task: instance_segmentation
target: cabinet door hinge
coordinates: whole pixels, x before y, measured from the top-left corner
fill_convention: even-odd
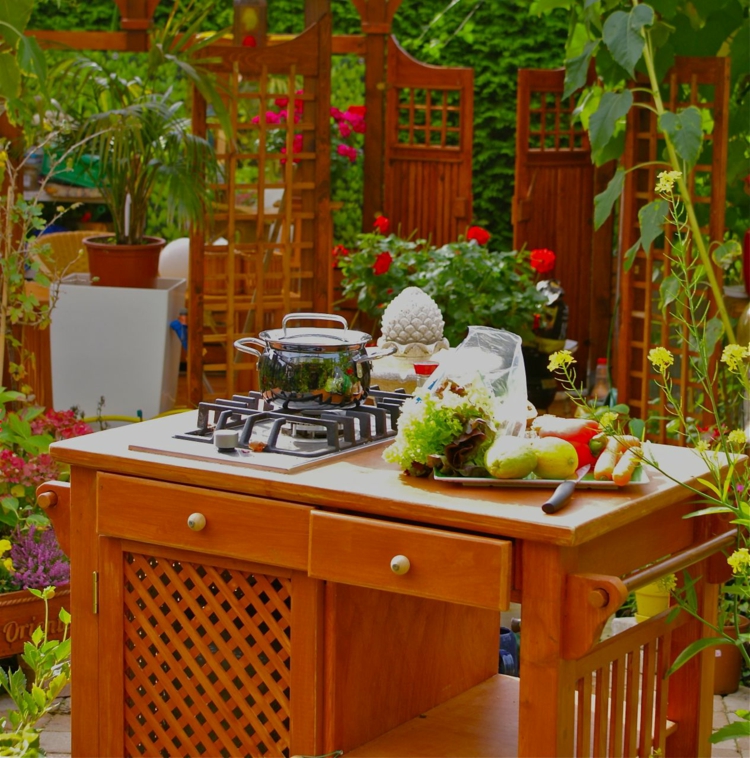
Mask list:
[[[92,577],[92,586],[93,594],[92,611],[94,615],[98,614],[99,596],[99,576],[97,571],[94,571]]]

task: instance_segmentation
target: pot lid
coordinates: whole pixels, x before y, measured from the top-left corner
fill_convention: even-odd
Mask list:
[[[300,327],[277,329],[264,331],[259,334],[260,338],[269,342],[288,347],[361,347],[372,339],[371,335],[361,331],[345,329]]]

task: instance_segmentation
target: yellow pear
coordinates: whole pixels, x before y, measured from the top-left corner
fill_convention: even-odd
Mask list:
[[[545,437],[531,440],[531,444],[537,458],[537,462],[534,472],[538,477],[545,479],[568,479],[576,472],[578,457],[575,447],[569,441],[554,437]]]

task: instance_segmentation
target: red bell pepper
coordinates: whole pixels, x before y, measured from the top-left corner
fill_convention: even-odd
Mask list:
[[[573,441],[569,440],[570,444],[572,444],[576,451],[578,458],[577,468],[587,465],[593,465],[595,461],[595,458],[591,451],[587,442]]]
[[[556,437],[564,439],[570,442],[578,442],[586,444],[601,431],[600,423],[594,419],[563,418],[547,414],[535,419],[532,426],[540,437]]]

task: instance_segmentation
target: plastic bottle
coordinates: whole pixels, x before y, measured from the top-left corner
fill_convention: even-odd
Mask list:
[[[590,398],[595,401],[597,405],[603,405],[607,402],[611,389],[608,366],[606,358],[599,358],[597,361],[594,384],[591,393]]]

